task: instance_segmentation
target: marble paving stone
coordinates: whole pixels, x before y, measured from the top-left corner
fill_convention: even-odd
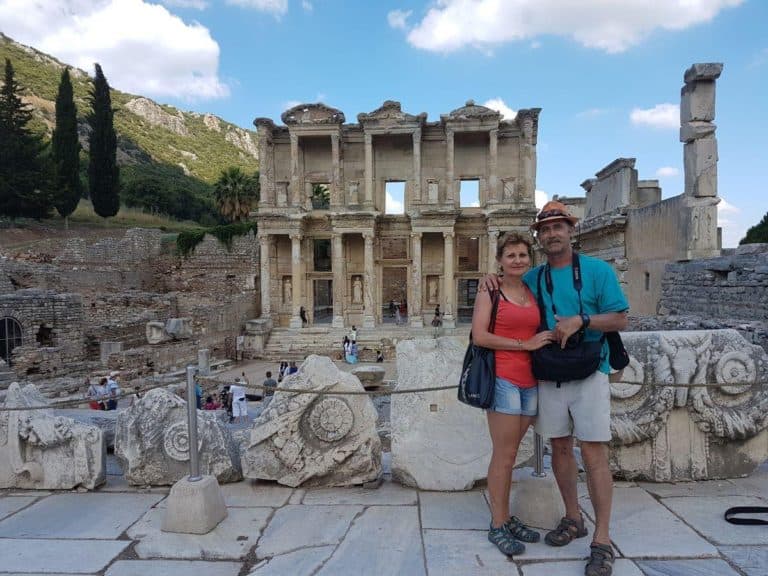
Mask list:
[[[51,491],[27,490],[11,490],[7,492],[3,492],[3,496],[12,496],[16,497],[25,496],[30,496],[40,498],[45,497],[51,495]]]
[[[310,546],[335,545],[343,538],[354,518],[362,511],[364,507],[343,505],[335,506],[322,506],[288,505],[276,511],[259,542],[256,551],[258,557],[262,558],[291,551]]]
[[[288,503],[291,504],[301,504],[305,495],[307,491],[304,489],[298,488],[293,491],[290,497]]]
[[[372,576],[418,576],[425,575],[424,561],[419,526],[418,510],[416,506],[371,506],[355,519],[348,533],[331,557],[316,575],[319,576],[361,575]]]
[[[504,574],[515,574],[514,564],[491,543],[487,539],[485,532],[461,530],[424,530],[423,535],[428,573],[443,576],[474,576]]]
[[[172,576],[189,576],[195,574],[199,574],[207,576],[237,576],[241,567],[241,563],[231,562],[219,562],[172,560],[121,560],[112,564],[106,572],[104,576],[147,576],[151,575]]]
[[[523,564],[520,568],[522,576],[584,576],[585,561],[569,561],[567,562],[544,562],[529,564]],[[614,564],[613,569],[613,576],[643,576],[642,572],[635,563],[630,560],[624,559],[617,559]]]
[[[36,498],[31,496],[23,496],[19,497],[8,497],[0,498],[0,520],[18,511],[27,506],[36,500]]]
[[[331,505],[344,504],[375,505],[415,505],[417,501],[417,491],[391,482],[386,482],[376,489],[369,489],[361,487],[337,488],[327,488],[315,489],[307,491],[303,499],[304,505],[318,505],[327,504]]]
[[[53,495],[5,519],[0,522],[0,537],[21,538],[110,539],[116,538],[135,522],[152,506],[160,500],[163,496],[150,494],[88,493],[79,494],[68,493]]]
[[[719,556],[716,548],[698,535],[688,525],[672,513],[641,488],[621,488],[614,491],[610,530],[612,539],[620,552],[620,556],[651,558],[706,557]],[[581,505],[588,513],[594,519],[594,512],[588,500],[582,500]],[[680,500],[698,501],[699,499],[683,498]]]
[[[738,487],[743,490],[746,495],[762,497],[768,501],[768,470],[765,465],[748,477],[737,479],[732,479],[731,482]]]
[[[748,576],[765,576],[768,572],[768,546],[724,546],[719,548],[721,552],[743,571]]]
[[[165,486],[139,487],[129,485],[124,476],[106,475],[106,483],[98,487],[97,491],[109,493],[118,492],[124,492],[136,494],[158,494],[167,495],[170,491],[170,486]]]
[[[669,483],[661,483],[641,482],[637,485],[650,493],[656,495],[662,498],[692,496],[698,497],[705,496],[730,496],[749,495],[750,493],[748,488],[740,486],[729,480],[714,480],[712,481]]]
[[[248,576],[311,576],[333,553],[335,546],[324,546],[313,548],[306,548],[275,556],[256,565]]]
[[[422,523],[422,528],[447,529],[458,529],[467,530],[472,529],[487,530],[490,523],[490,510],[481,491],[469,491],[467,492],[420,492],[420,500]]]
[[[768,544],[768,531],[755,526],[744,526],[728,524],[724,519],[725,510],[734,506],[768,506],[768,501],[750,497],[702,497],[700,498],[666,498],[661,501],[676,513],[685,519],[686,523],[693,527],[711,541],[720,544],[752,544],[763,545]]]
[[[227,507],[280,507],[286,504],[291,495],[293,489],[268,482],[262,482],[250,480],[245,480],[237,483],[221,485],[221,491]]]
[[[692,560],[642,561],[637,562],[645,576],[740,576],[726,562],[720,559],[690,559]]]
[[[258,539],[272,512],[272,508],[236,508],[228,509],[228,516],[208,534],[196,535],[161,532],[162,517],[166,510],[159,508],[151,510],[128,531],[129,538],[139,541],[135,549],[140,558],[216,559],[227,560],[235,560],[243,558]]]
[[[101,541],[97,543],[91,540],[34,540],[0,539],[0,573],[16,574],[34,572],[46,574],[59,573],[85,574],[99,572],[126,548],[130,545],[130,541]]]

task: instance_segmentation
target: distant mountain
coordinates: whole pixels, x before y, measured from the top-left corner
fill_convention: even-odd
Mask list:
[[[185,112],[170,106],[158,104],[147,98],[112,89],[112,103],[115,110],[114,122],[118,137],[118,162],[125,167],[152,164],[167,167],[179,167],[188,177],[210,184],[216,180],[222,170],[230,166],[239,166],[249,174],[258,169],[258,154],[256,133],[236,126],[213,115]],[[61,73],[66,64],[33,48],[25,46],[0,33],[0,65],[9,57],[14,67],[17,81],[26,89],[24,100],[33,107],[35,113],[34,128],[50,136],[55,123],[55,100]],[[91,82],[90,75],[72,66],[70,71],[79,118],[81,142],[87,150],[88,126],[84,119],[90,109],[88,98]],[[110,70],[105,68],[104,73],[109,81]]]

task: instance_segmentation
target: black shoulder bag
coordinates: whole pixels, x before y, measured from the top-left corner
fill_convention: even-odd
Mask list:
[[[553,342],[531,353],[533,374],[537,379],[557,382],[558,388],[561,383],[585,379],[595,372],[600,367],[604,337],[597,341],[584,341],[584,329],[569,337],[565,348],[561,348],[560,342]],[[539,332],[549,330],[547,325],[544,301],[542,295],[541,276],[545,275],[546,287],[552,301],[553,314],[558,314],[552,296],[554,290],[549,263],[539,270],[537,281],[537,297],[540,315],[540,321]],[[581,295],[582,283],[578,253],[574,252],[572,264],[573,276],[573,284],[579,298],[579,315],[583,314],[583,308]]]
[[[495,361],[494,350],[479,346],[474,343],[470,331],[470,341],[464,358],[458,390],[458,400],[467,405],[483,409],[489,408],[493,405],[495,385]],[[494,331],[499,299],[499,291],[495,291],[490,294],[493,301],[488,331],[492,333]]]

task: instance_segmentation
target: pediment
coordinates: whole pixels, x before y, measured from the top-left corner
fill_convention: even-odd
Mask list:
[[[346,121],[344,113],[337,109],[333,108],[321,103],[311,103],[309,104],[300,104],[285,111],[281,116],[283,123],[287,125],[317,125],[342,124]]]
[[[361,124],[370,123],[398,124],[415,123],[422,123],[426,118],[426,112],[417,116],[403,112],[401,108],[401,103],[393,100],[386,100],[382,106],[369,113],[362,113],[358,114],[357,119]]]
[[[458,108],[452,111],[446,116],[442,117],[451,120],[471,120],[476,119],[487,120],[501,120],[501,114],[497,111],[484,106],[475,104],[474,100],[468,100],[463,107]]]

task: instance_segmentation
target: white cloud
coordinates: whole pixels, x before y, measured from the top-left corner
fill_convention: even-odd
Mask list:
[[[170,7],[185,8],[203,10],[207,8],[208,4],[205,0],[162,0],[163,4]]]
[[[287,13],[288,9],[288,0],[226,0],[226,4],[252,9],[259,11],[271,13],[278,17]]]
[[[530,42],[529,47],[532,49],[537,49],[541,47],[542,45],[543,44],[539,41],[537,40]]]
[[[718,226],[722,228],[722,244],[724,248],[728,248],[737,246],[739,241],[744,237],[749,226],[745,225],[740,217],[741,213],[741,209],[729,203],[722,197],[717,207],[718,211]]]
[[[397,29],[407,29],[407,20],[412,13],[412,10],[407,11],[399,10],[391,10],[387,15],[388,22],[391,27]]]
[[[302,0],[302,4],[301,2],[302,7],[305,12],[312,12],[313,10],[313,5],[310,1],[306,0]]]
[[[747,69],[752,69],[757,68],[762,66],[768,62],[768,48],[764,48],[755,54],[750,62],[747,66]]]
[[[59,2],[29,2],[25,0],[0,0],[0,19],[2,31],[19,42],[30,45],[65,62],[93,73],[93,63],[100,63],[111,86],[128,92],[155,97],[174,97],[189,100],[202,100],[227,97],[230,89],[218,77],[219,46],[212,38],[208,29],[197,23],[188,24],[163,6],[139,0],[66,0]]]
[[[388,214],[404,214],[404,205],[402,199],[395,199],[390,192],[386,192],[386,201],[385,205],[386,209],[385,212]]]
[[[535,205],[537,209],[541,209],[546,203],[549,199],[549,195],[545,191],[537,189],[535,191]]]
[[[482,105],[497,111],[501,113],[503,118],[509,120],[513,120],[516,116],[516,111],[512,110],[503,100],[502,98],[494,98],[486,101]]]
[[[668,129],[679,128],[680,124],[680,112],[679,105],[668,103],[661,103],[649,109],[634,108],[630,114],[630,121],[635,125],[647,126],[660,129]]]
[[[545,35],[553,35],[571,38],[581,45],[611,53],[622,52],[638,44],[656,30],[680,30],[710,21],[726,8],[740,5],[744,0],[626,0],[609,2],[605,0],[523,0],[510,1],[488,0],[438,0],[424,17],[407,35],[408,42],[420,49],[439,52],[451,52],[466,47],[479,47],[532,39]]]
[[[666,178],[675,177],[679,176],[680,172],[678,168],[670,166],[665,166],[658,169],[655,174],[657,178]]]

